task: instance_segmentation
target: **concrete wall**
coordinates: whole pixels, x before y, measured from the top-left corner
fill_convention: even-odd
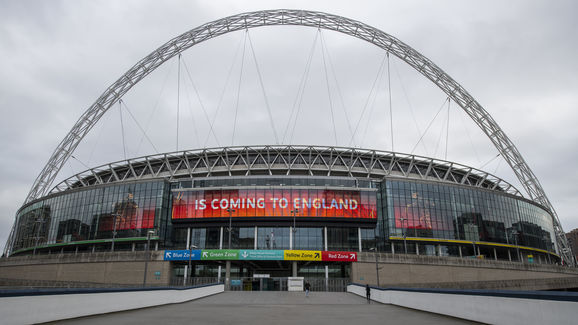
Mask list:
[[[446,315],[479,322],[493,324],[525,325],[532,324],[568,324],[575,323],[578,316],[578,304],[574,301],[567,301],[540,299],[517,298],[512,296],[495,296],[468,294],[433,293],[380,289],[372,288],[371,299],[385,304],[389,304]],[[365,297],[365,286],[349,285],[347,291]],[[519,297],[525,297],[522,293]]]
[[[109,284],[141,285],[144,277],[145,256],[144,252],[120,252],[118,253],[108,253],[42,256],[35,259],[29,257],[4,259],[0,264],[0,279],[36,280]],[[147,271],[147,284],[155,286],[168,285],[171,277],[170,262],[162,261],[162,252],[152,252]],[[160,272],[160,276],[154,275]]]
[[[224,285],[220,284],[201,287],[185,289],[147,290],[89,293],[48,294],[28,296],[0,297],[0,315],[2,315],[2,324],[28,324],[54,321],[93,315],[161,305],[166,304],[179,303],[219,293],[224,291]]]
[[[578,288],[578,269],[551,265],[513,263],[504,261],[480,260],[463,258],[390,254],[380,253],[378,257],[380,272],[380,287],[423,287],[534,290],[541,290],[571,288]],[[109,285],[141,285],[143,280],[144,264],[146,256],[144,252],[98,252],[100,253],[63,254],[15,257],[0,259],[0,284],[17,283],[9,280],[51,281]],[[163,251],[152,251],[148,269],[147,284],[157,286],[170,285],[171,263],[163,260]],[[368,283],[376,286],[375,256],[373,253],[358,253],[358,262],[352,264],[351,280],[356,283]],[[155,276],[155,272],[160,272],[160,276]]]
[[[557,289],[571,287],[578,287],[578,269],[551,265],[542,265],[515,263],[502,261],[465,259],[461,258],[406,255],[378,254],[378,260],[380,287],[392,287],[396,286],[409,287],[435,287],[504,289],[529,290],[536,290]],[[371,285],[377,285],[375,255],[368,253],[359,253],[359,262],[352,264],[352,281],[358,283],[367,283]]]

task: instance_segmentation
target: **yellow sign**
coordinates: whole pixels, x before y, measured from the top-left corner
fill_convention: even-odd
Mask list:
[[[290,260],[313,261],[320,261],[322,260],[322,256],[321,251],[299,250],[285,250],[284,253],[284,260]]]

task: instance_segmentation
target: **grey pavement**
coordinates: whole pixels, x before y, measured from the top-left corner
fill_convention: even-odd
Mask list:
[[[269,325],[284,324],[330,324],[334,325],[343,324],[352,325],[391,324],[475,324],[464,320],[390,305],[385,305],[373,302],[369,305],[365,299],[352,294],[342,293],[312,292],[308,298],[301,292],[227,292],[185,303],[167,305],[136,310],[86,317],[57,322],[53,324],[161,324],[165,325],[174,324],[265,324]]]

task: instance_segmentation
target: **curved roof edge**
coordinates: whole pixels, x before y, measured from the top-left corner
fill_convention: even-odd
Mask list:
[[[445,182],[499,191],[522,197],[524,196],[511,184],[498,177],[478,169],[452,162],[415,155],[384,151],[345,147],[292,145],[258,145],[256,146],[240,146],[209,148],[164,153],[117,161],[89,169],[65,179],[54,187],[49,194],[54,194],[73,189],[111,183],[149,179],[161,179],[174,180],[184,178],[192,178],[218,176],[289,175],[316,176],[342,176],[373,179],[381,179],[385,177],[397,177]]]

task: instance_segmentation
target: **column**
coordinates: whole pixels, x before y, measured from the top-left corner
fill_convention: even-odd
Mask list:
[[[327,232],[328,234],[327,230],[327,227],[324,227],[324,250],[327,251],[328,249],[328,243]]]
[[[183,280],[183,286],[186,286],[187,284],[189,270],[188,268],[188,264],[185,264]],[[189,249],[191,240],[190,235],[191,237],[191,229],[189,226],[187,229],[186,248],[188,251]]]
[[[289,240],[290,238],[289,249],[292,250],[293,248],[293,239],[294,229],[291,225],[289,228],[290,232],[289,233],[290,237]]]
[[[223,243],[223,227],[220,227],[220,236],[219,249],[220,249],[224,248],[222,247]]]
[[[328,291],[329,291],[329,287],[328,289],[329,284],[327,283],[329,283],[328,272],[328,265],[325,265],[325,290]]]
[[[361,233],[361,229],[362,228],[358,227],[358,238],[359,252],[362,252],[362,244]],[[376,245],[377,247],[377,242]]]
[[[292,275],[293,277],[297,277],[298,276],[297,273],[298,275],[297,268],[297,261],[293,261],[292,264]]]
[[[226,261],[225,279],[225,290],[230,290],[230,277],[231,261],[229,260]]]

